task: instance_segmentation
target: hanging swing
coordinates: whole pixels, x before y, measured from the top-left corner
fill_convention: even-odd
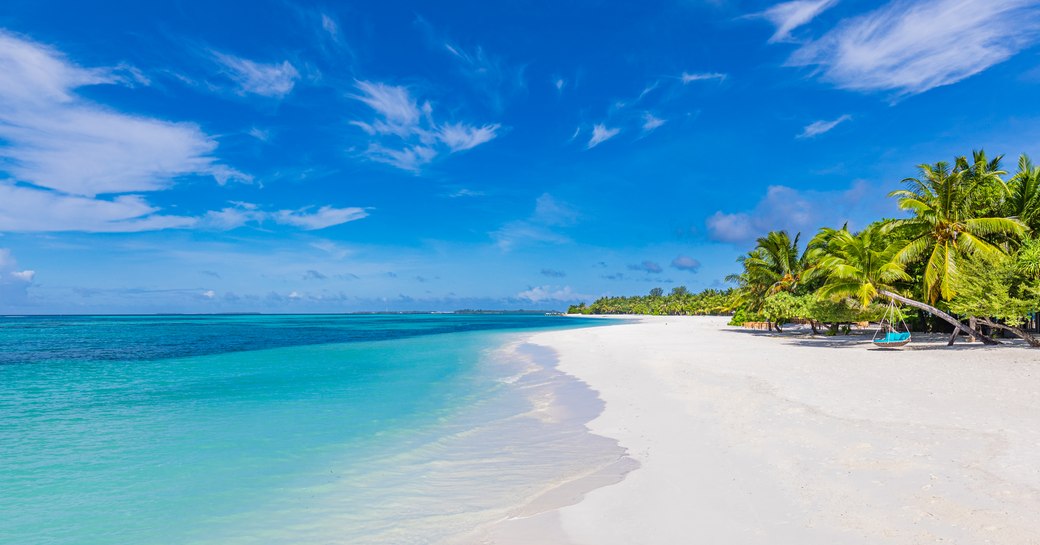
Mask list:
[[[896,331],[894,327],[894,320],[896,317],[896,311],[894,300],[890,300],[889,306],[876,331],[872,339],[872,343],[876,346],[882,348],[896,348],[904,346],[911,342],[911,335],[907,326],[900,313],[899,319],[902,324],[903,332]],[[883,331],[885,336],[878,337]]]

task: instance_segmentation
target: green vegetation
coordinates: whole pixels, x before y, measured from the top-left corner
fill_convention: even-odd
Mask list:
[[[569,307],[568,314],[635,314],[658,315],[719,315],[731,313],[734,307],[734,290],[730,289],[722,291],[710,289],[695,294],[690,292],[683,286],[678,286],[665,296],[661,288],[655,288],[646,296],[620,297],[602,297],[586,307],[584,303]]]
[[[738,260],[743,271],[726,279],[738,287],[727,291],[709,290],[694,295],[681,287],[666,296],[658,288],[648,296],[601,298],[589,306],[578,305],[569,310],[578,313],[691,314],[732,314],[731,325],[766,321],[767,327],[781,331],[782,324],[797,320],[809,324],[814,331],[825,325],[831,335],[855,322],[879,320],[889,304],[899,305],[900,316],[917,317],[917,324],[928,326],[927,317],[949,323],[956,333],[961,332],[991,345],[999,342],[981,332],[978,324],[1025,339],[1030,345],[1040,347],[1040,339],[1022,328],[1040,307],[1040,185],[1040,171],[1025,154],[1018,160],[1018,171],[1006,181],[1001,156],[990,159],[982,150],[952,161],[919,165],[920,176],[902,180],[905,188],[889,193],[909,216],[897,219],[880,220],[858,231],[823,227],[802,248],[800,235],[774,230],[757,239],[755,247]]]

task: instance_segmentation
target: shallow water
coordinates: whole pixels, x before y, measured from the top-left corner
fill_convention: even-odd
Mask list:
[[[520,341],[520,331],[593,325],[593,321],[536,316],[312,316],[3,318],[0,324],[0,533],[2,543],[138,543],[432,543],[461,535],[514,513],[541,492],[616,460],[622,453],[613,441],[587,434],[582,424],[599,412],[598,400],[582,384],[560,375],[552,366],[552,355]]]

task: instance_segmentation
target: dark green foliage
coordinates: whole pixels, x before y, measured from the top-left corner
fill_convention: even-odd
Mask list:
[[[689,292],[684,286],[672,290],[668,295],[664,295],[662,289],[656,288],[647,296],[619,297],[603,297],[586,306],[584,302],[570,307],[567,313],[574,314],[638,314],[661,315],[722,315],[731,313],[734,305],[734,290],[721,290],[709,289],[695,294]]]

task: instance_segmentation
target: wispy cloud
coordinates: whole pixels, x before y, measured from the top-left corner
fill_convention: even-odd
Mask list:
[[[307,230],[317,230],[361,219],[367,217],[368,213],[365,209],[357,207],[339,208],[326,205],[319,207],[315,210],[311,207],[295,210],[280,210],[272,215],[274,221],[281,224],[294,226]]]
[[[339,26],[333,18],[326,13],[320,13],[321,27],[328,33],[331,38],[338,40],[340,36]]]
[[[478,44],[464,44],[442,33],[420,15],[415,18],[415,25],[423,32],[431,49],[443,52],[450,56],[455,62],[458,72],[472,89],[477,92],[483,102],[496,112],[503,112],[508,101],[526,89],[525,65],[512,62]]]
[[[493,109],[500,112],[504,109],[506,100],[525,87],[524,73],[525,67],[509,65],[503,58],[489,54],[481,45],[468,50],[456,43],[446,41],[444,45],[446,50],[458,60],[460,69],[465,77],[479,90],[484,94]]]
[[[467,150],[484,143],[488,142],[496,137],[496,133],[500,126],[497,124],[489,124],[478,127],[465,125],[460,123],[442,125],[438,132],[438,137],[440,141],[447,145],[452,152]]]
[[[292,91],[300,75],[294,66],[288,61],[266,64],[224,53],[213,51],[213,58],[223,67],[225,74],[237,85],[239,94],[254,94],[274,98],[282,98]]]
[[[318,230],[365,218],[369,213],[363,208],[356,207],[338,208],[330,206],[310,207],[272,211],[263,210],[257,204],[236,202],[229,207],[207,213],[200,221],[200,226],[224,230],[230,230],[250,224],[261,224],[268,221],[278,224],[296,227],[306,230]]]
[[[609,128],[602,124],[596,124],[593,128],[592,135],[587,144],[587,149],[591,149],[608,140],[614,137],[620,133],[620,128]]]
[[[568,204],[558,200],[546,192],[536,199],[534,212],[526,219],[508,222],[498,229],[490,233],[491,238],[495,241],[495,245],[505,252],[523,244],[541,243],[560,244],[570,242],[568,237],[558,232],[558,228],[570,226],[578,222],[582,215]]]
[[[541,270],[540,273],[541,275],[552,278],[561,278],[566,276],[566,272],[559,270],[546,268]]]
[[[819,39],[803,45],[788,59],[788,66],[816,66],[821,78],[841,88],[858,91],[894,91],[902,95],[912,95],[961,81],[1009,58],[1036,41],[1040,35],[1040,13],[1034,0],[895,0],[874,11],[844,21]]]
[[[852,119],[850,115],[846,114],[832,120],[819,120],[811,123],[804,127],[803,131],[796,137],[801,139],[814,137],[821,134],[828,132],[840,124],[844,122]]]
[[[167,187],[175,177],[189,175],[205,175],[249,181],[250,177],[218,163],[212,155],[218,143],[193,124],[175,123],[118,113],[76,96],[75,89],[88,85],[119,83],[120,78],[106,69],[85,69],[69,63],[60,53],[40,44],[0,31],[0,102],[3,106],[0,110],[0,159],[6,159],[6,169],[14,179],[69,194],[91,197],[98,194],[157,190]]]
[[[320,240],[310,243],[310,246],[326,253],[336,259],[342,259],[354,253],[351,249],[329,240]]]
[[[196,218],[161,214],[158,208],[150,205],[140,196],[126,195],[105,199],[71,195],[0,182],[0,231],[19,232],[46,232],[69,231],[104,232],[129,232],[192,227],[196,222]]]
[[[683,72],[680,77],[683,84],[687,84],[698,81],[715,80],[723,81],[728,77],[727,74],[710,72],[708,73],[695,73]]]
[[[445,194],[444,196],[455,199],[457,198],[472,197],[481,197],[486,195],[486,193],[482,191],[477,190],[473,190],[466,188],[460,188]]]
[[[380,82],[358,81],[355,85],[361,94],[351,95],[371,108],[383,118],[372,125],[355,122],[358,126],[367,127],[372,131],[406,136],[416,129],[420,121],[422,113],[406,87],[385,84]],[[432,109],[432,106],[424,105],[424,108]]]
[[[643,118],[644,121],[642,127],[644,132],[649,132],[654,130],[665,124],[667,120],[659,118],[655,116],[649,112],[645,112]]]
[[[74,65],[56,50],[0,30],[0,107],[0,159],[10,180],[0,182],[0,229],[11,231],[93,231],[120,232],[189,227],[196,223],[196,218],[163,214],[137,193],[163,190],[185,176],[209,176],[221,184],[234,180],[248,182],[252,177],[221,163],[213,155],[218,143],[192,123],[176,123],[122,113],[81,98],[75,90],[86,85],[123,84],[126,67],[89,69]]]
[[[761,17],[767,19],[776,27],[776,31],[770,39],[770,43],[782,42],[790,39],[792,31],[810,22],[825,10],[837,4],[837,0],[795,0],[774,5],[763,12],[755,14],[751,17]]]
[[[455,153],[471,149],[494,139],[501,127],[497,124],[472,125],[460,122],[439,124],[434,120],[432,104],[428,101],[418,104],[406,87],[391,85],[379,82],[357,81],[356,88],[360,92],[352,97],[368,105],[378,116],[370,121],[353,120],[351,124],[358,127],[371,136],[376,137],[370,144],[366,153],[370,159],[416,173],[443,153]]]
[[[251,127],[247,133],[248,135],[262,142],[269,142],[272,136],[271,131],[258,128],[259,127]]]

